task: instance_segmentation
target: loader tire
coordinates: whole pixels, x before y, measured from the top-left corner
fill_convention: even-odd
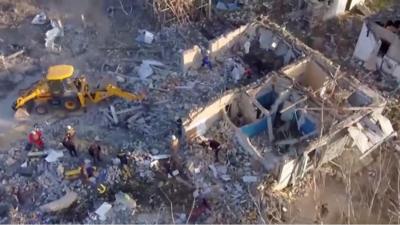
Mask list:
[[[79,109],[80,108],[80,104],[78,98],[76,97],[67,97],[65,98],[64,98],[62,102],[62,106],[68,111],[75,111]]]
[[[34,106],[36,107],[34,108],[36,113],[39,115],[44,115],[48,113],[48,108],[46,104],[39,104]]]

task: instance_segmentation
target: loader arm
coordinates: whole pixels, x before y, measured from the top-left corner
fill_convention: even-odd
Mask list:
[[[35,88],[35,89],[24,95],[20,97],[19,96],[15,102],[14,102],[12,106],[13,110],[16,110],[22,107],[29,102],[34,99],[38,98],[43,95],[42,89],[38,88]]]
[[[140,94],[134,94],[123,90],[111,84],[108,84],[105,90],[100,90],[92,92],[90,95],[91,100],[95,103],[97,103],[109,97],[115,96],[118,97],[122,98],[128,101],[140,101],[144,99],[144,95]]]

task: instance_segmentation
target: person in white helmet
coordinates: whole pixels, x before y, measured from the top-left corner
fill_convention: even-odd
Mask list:
[[[174,135],[172,135],[171,138],[170,147],[172,155],[175,156],[177,155],[180,147],[179,139]]]

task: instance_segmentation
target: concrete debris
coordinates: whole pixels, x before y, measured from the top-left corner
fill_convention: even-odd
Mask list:
[[[152,44],[154,40],[154,34],[146,30],[140,30],[139,32],[139,36],[137,36],[136,41],[143,43],[150,44]]]
[[[169,157],[172,155],[168,154],[164,154],[160,155],[153,155],[149,156],[153,159],[151,160],[159,160],[171,158]]]
[[[115,201],[114,206],[118,207],[119,206],[121,207],[122,205],[123,210],[132,210],[136,208],[137,206],[137,204],[135,200],[131,198],[128,194],[121,192],[117,192],[119,193],[115,194]]]
[[[365,88],[348,74],[340,71],[337,65],[290,34],[293,24],[304,21],[302,12],[289,14],[294,16],[285,26],[278,26],[257,13],[264,12],[271,16],[295,3],[287,1],[280,7],[278,3],[253,0],[218,0],[210,7],[202,8],[201,13],[210,14],[208,19],[185,25],[184,21],[195,16],[176,5],[182,18],[176,18],[180,26],[148,26],[152,20],[142,19],[147,9],[131,1],[117,1],[107,7],[109,11],[105,17],[99,17],[95,6],[91,15],[79,14],[76,21],[62,15],[65,25],[52,21],[52,28],[46,32],[46,49],[58,52],[49,56],[35,46],[36,38],[18,41],[27,46],[19,46],[2,37],[3,70],[0,75],[0,104],[7,105],[24,89],[43,76],[43,65],[66,58],[76,64],[72,79],[84,73],[94,88],[103,89],[107,83],[117,84],[131,93],[146,93],[146,99],[139,102],[110,99],[106,106],[95,104],[73,112],[62,111],[44,116],[36,115],[34,107],[31,115],[26,111],[20,116],[24,123],[15,123],[6,106],[0,114],[0,148],[7,151],[0,151],[0,200],[12,206],[4,216],[13,223],[102,223],[117,224],[132,223],[157,224],[180,223],[284,223],[282,215],[292,209],[281,200],[292,197],[284,187],[302,185],[309,170],[338,156],[346,149],[346,153],[364,157],[394,134],[399,126],[392,126],[390,120],[382,115],[387,100],[368,87],[370,83]],[[23,150],[34,122],[42,129],[46,151]],[[345,47],[328,28],[322,40],[316,40],[310,34],[310,46],[320,44],[333,52]],[[73,125],[76,131],[73,141],[79,156],[64,155],[65,150],[59,142],[64,138],[66,125]],[[88,147],[95,142],[101,147],[99,161],[89,160]],[[46,14],[38,13],[31,24],[47,24],[49,20]],[[28,25],[32,34],[28,37],[39,37],[46,27]],[[170,2],[204,2],[200,1],[175,1],[153,0],[154,5]],[[176,139],[171,158],[169,144],[172,136]],[[388,22],[381,25],[389,29],[398,29],[397,25]],[[389,55],[395,53],[388,51],[384,66],[389,71]],[[308,29],[298,26],[307,35]],[[133,41],[132,33],[140,34]],[[370,60],[361,60],[364,67]],[[33,216],[36,207],[42,210]],[[314,149],[324,149],[324,155]],[[150,30],[159,27],[157,33]],[[135,21],[143,22],[138,27]]]
[[[31,23],[37,25],[42,25],[48,22],[48,20],[46,14],[43,12],[38,13],[40,14],[34,15],[36,16],[32,19]]]
[[[51,21],[52,29],[48,30],[45,35],[46,35],[45,40],[45,47],[50,50],[55,51],[59,51],[61,47],[57,47],[56,42],[55,44],[56,38],[64,36],[64,33],[61,21],[53,21],[53,20]]]
[[[115,125],[119,123],[119,120],[114,106],[112,105],[110,105],[110,110],[113,121],[113,122]]]
[[[173,176],[175,176],[179,175],[179,171],[178,170],[174,170],[172,173]]]
[[[98,218],[102,221],[105,221],[107,218],[107,213],[111,210],[112,206],[112,205],[106,202],[105,202],[94,212],[100,217]]]
[[[74,192],[71,191],[71,192],[66,193],[63,197],[59,199],[49,203],[42,206],[40,206],[40,209],[46,212],[56,212],[70,207],[78,198],[78,194]]]
[[[158,61],[152,60],[143,60],[142,64],[138,67],[137,71],[139,75],[139,77],[143,80],[144,80],[150,76],[154,73],[152,66],[164,66],[164,64]]]
[[[48,154],[46,158],[45,159],[47,162],[52,163],[50,162],[55,162],[60,158],[64,156],[63,152],[61,151],[56,151],[52,149],[50,149]]]
[[[217,9],[222,10],[227,10],[232,11],[240,9],[239,5],[235,2],[231,3],[225,3],[221,1],[218,1],[216,7]]]
[[[248,183],[250,183],[257,182],[258,178],[255,176],[243,176],[242,178],[243,182]]]

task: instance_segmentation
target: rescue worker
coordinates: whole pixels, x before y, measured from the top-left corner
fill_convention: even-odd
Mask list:
[[[220,143],[217,141],[212,139],[208,139],[208,140],[202,142],[201,144],[203,147],[210,148],[213,152],[214,150],[215,158],[215,162],[219,162],[219,156],[218,158],[219,152],[222,148]]]
[[[171,138],[170,147],[171,151],[171,155],[173,156],[177,156],[180,146],[179,139],[174,135],[172,135]]]
[[[122,151],[117,154],[117,158],[120,160],[121,166],[128,165],[128,156],[126,152],[124,151]]]
[[[207,50],[205,54],[203,54],[202,64],[201,67],[208,66],[209,69],[212,70],[212,66],[211,62],[209,58],[209,51]]]
[[[44,148],[44,143],[42,139],[42,132],[35,123],[33,130],[30,133],[28,137],[29,141],[29,144],[39,150],[43,150]]]
[[[183,138],[182,137],[183,131],[183,123],[181,118],[177,118],[179,119],[176,119],[177,133],[179,139]]]
[[[124,151],[122,151],[117,154],[117,158],[119,159],[121,164],[122,174],[123,180],[127,180],[132,176],[130,170],[128,163],[129,159],[129,155]]]
[[[72,126],[68,125],[67,128],[66,134],[71,136],[72,140],[75,136],[76,132],[74,128]]]
[[[98,162],[102,161],[100,157],[101,148],[99,144],[100,139],[99,138],[97,135],[95,138],[95,140],[89,147],[88,151],[89,155],[93,158],[93,162],[96,164]]]
[[[67,149],[72,157],[77,157],[78,155],[76,149],[76,147],[72,139],[72,135],[71,134],[67,132],[67,133],[64,138],[62,142],[63,146]]]

